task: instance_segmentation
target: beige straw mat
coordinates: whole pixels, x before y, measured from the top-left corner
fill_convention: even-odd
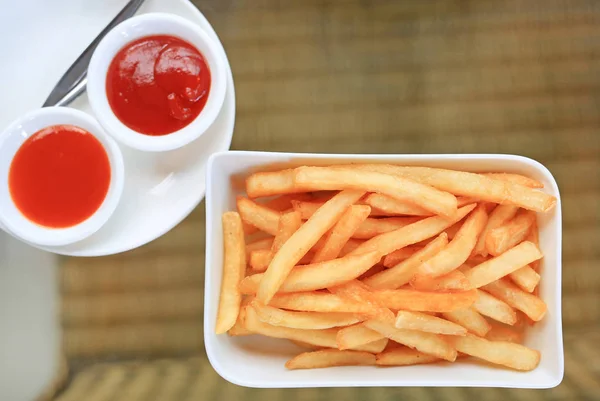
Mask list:
[[[547,166],[558,180],[563,202],[563,310],[566,374],[563,383],[554,390],[461,389],[439,388],[256,390],[237,387],[220,378],[209,366],[203,347],[204,204],[165,236],[137,250],[109,257],[85,259],[64,258],[61,279],[64,346],[70,373],[67,383],[54,399],[64,401],[296,400],[453,400],[477,398],[484,400],[600,400],[600,1],[478,1],[253,0],[197,0],[197,4],[218,32],[232,64],[238,106],[232,149],[345,153],[510,153],[533,157]]]

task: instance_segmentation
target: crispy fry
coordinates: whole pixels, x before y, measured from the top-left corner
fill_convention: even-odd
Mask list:
[[[403,310],[427,312],[448,312],[469,307],[477,300],[477,294],[475,290],[453,293],[444,293],[426,292],[409,289],[398,289],[396,290],[379,290],[373,291],[373,295],[380,304],[394,310]]]
[[[241,303],[240,308],[236,322],[228,331],[228,335],[233,336],[244,336],[254,334],[245,328],[245,320],[246,308],[250,303],[254,297],[245,297]]]
[[[250,253],[250,266],[254,273],[258,273],[265,272],[269,265],[271,258],[271,250],[257,250]],[[309,264],[315,254],[311,250],[304,255],[298,262],[298,266],[303,266]]]
[[[448,320],[466,328],[469,331],[483,337],[487,334],[491,327],[487,320],[471,307],[443,313],[442,316]]]
[[[519,208],[513,205],[499,205],[490,213],[488,221],[481,234],[479,237],[473,253],[475,255],[487,256],[488,252],[486,249],[485,243],[488,233],[492,230],[500,226],[511,219],[515,216]]]
[[[382,173],[335,167],[300,167],[294,170],[294,185],[315,190],[356,190],[376,192],[390,196],[398,200],[418,205],[434,214],[450,217],[456,213],[457,209],[456,197],[451,194],[417,182],[404,178]]]
[[[274,297],[269,305],[274,307],[291,310],[321,312],[339,312],[365,314],[371,311],[371,306],[362,304],[336,295],[322,292],[308,292],[302,293],[279,294]]]
[[[273,210],[284,212],[288,211],[293,208],[292,201],[311,201],[313,198],[311,194],[307,193],[298,193],[296,194],[288,194],[279,196],[264,202],[264,206],[268,207]]]
[[[384,233],[390,232],[414,223],[421,219],[417,217],[390,217],[386,218],[367,218],[362,222],[352,235],[353,238],[358,239],[370,239]]]
[[[519,344],[507,342],[499,342],[491,341],[472,335],[468,335],[464,337],[456,336],[448,337],[458,351],[490,362],[518,370],[527,371],[535,369],[538,365],[540,360],[540,353]]]
[[[502,254],[479,265],[465,272],[465,274],[474,288],[478,288],[490,283],[530,263],[543,257],[539,249],[531,242],[525,241]]]
[[[411,257],[389,269],[376,274],[364,280],[365,284],[373,288],[382,289],[396,289],[409,282],[421,264],[438,253],[446,246],[448,242],[446,233],[442,233],[434,240],[426,246],[415,253]]]
[[[327,237],[322,248],[317,251],[311,263],[315,263],[322,262],[334,259],[338,257],[343,247],[363,221],[368,217],[371,211],[370,207],[366,205],[352,205],[344,212]]]
[[[343,284],[360,276],[378,262],[380,255],[376,252],[370,252],[359,255],[351,255],[341,258],[309,265],[295,267],[284,281],[279,289],[278,293],[286,293],[317,290]],[[255,294],[258,290],[266,274],[254,274],[243,279],[240,285],[240,290],[245,294]]]
[[[239,196],[237,199],[237,207],[241,217],[244,222],[272,235],[276,235],[278,231],[279,221],[281,214],[278,212],[261,205],[260,205],[249,199]]]
[[[364,241],[350,238],[342,248],[339,256],[342,257],[346,256],[360,246]]]
[[[476,243],[477,239],[487,220],[487,215],[484,207],[481,203],[468,217],[452,241],[441,251],[421,265],[418,270],[418,276],[421,275],[432,277],[438,277],[448,273],[462,265],[468,258]]]
[[[359,322],[363,319],[358,318],[355,314],[343,313],[302,312],[288,311],[263,305],[254,300],[251,305],[255,310],[259,319],[263,322],[275,326],[280,326],[301,329],[324,329],[351,325]]]
[[[525,240],[533,243],[539,248],[540,248],[539,237],[539,231],[537,222],[537,218],[533,223]],[[538,273],[540,273],[540,260],[531,263],[531,267]]]
[[[273,237],[268,237],[266,238],[260,239],[250,243],[246,245],[246,260],[250,262],[252,250],[253,251],[264,250],[270,250],[274,239]]]
[[[281,247],[301,225],[302,221],[299,213],[293,211],[291,212],[287,212],[282,214],[279,221],[279,228],[277,233],[272,242],[270,250],[257,250],[251,253],[250,258],[250,266],[255,271],[265,272],[274,255]]]
[[[383,260],[383,265],[388,268],[393,267],[409,258],[419,251],[423,249],[423,246],[412,245],[397,250],[385,256]]]
[[[293,200],[291,203],[294,210],[300,214],[303,220],[307,220],[321,207],[325,204],[326,200],[318,201],[305,201]]]
[[[395,322],[395,327],[401,329],[415,330],[437,334],[456,335],[464,335],[468,332],[464,327],[449,321],[424,313],[404,311],[398,311]]]
[[[427,218],[390,232],[376,236],[365,242],[351,253],[363,253],[368,251],[377,250],[382,254],[388,254],[396,250],[432,237],[438,234],[456,222],[460,220],[472,210],[476,205],[469,205],[459,209],[452,219],[446,219],[440,216],[435,216]]]
[[[372,330],[376,331],[392,340],[426,354],[434,356],[451,362],[455,360],[457,355],[456,350],[439,336],[434,334],[410,330],[399,329],[388,323],[376,320],[368,320],[363,324]]]
[[[540,276],[529,264],[520,268],[509,274],[509,276],[513,282],[526,292],[533,292],[537,286],[540,280]]]
[[[508,203],[538,212],[546,212],[552,209],[556,203],[555,197],[535,189],[529,188],[522,185],[495,179],[491,179],[480,174],[426,167],[412,167],[377,164],[351,165],[355,169],[391,174],[410,179],[439,189],[457,195],[472,197],[479,200],[502,204]]]
[[[507,304],[484,291],[478,290],[477,289],[478,297],[472,308],[481,314],[489,317],[497,321],[510,325],[515,325],[517,318],[515,310]]]
[[[545,303],[538,297],[529,293],[523,291],[506,279],[500,279],[484,286],[483,289],[512,307],[521,311],[534,321],[540,321],[546,313],[547,307]]]
[[[411,281],[411,286],[416,289],[424,291],[465,291],[469,290],[473,287],[470,282],[464,274],[458,270],[454,270],[454,271],[439,277],[432,278],[428,276],[420,276],[414,280]]]
[[[363,323],[343,328],[338,331],[336,339],[337,343],[337,347],[341,350],[355,348],[360,346],[378,341],[386,337],[377,332],[369,329]]]
[[[357,347],[352,347],[353,350],[369,352],[375,354],[383,351],[386,347],[389,341],[388,338],[383,338],[365,344],[356,346]]]
[[[403,202],[389,196],[377,193],[371,193],[365,198],[364,203],[371,206],[373,208],[383,212],[387,215],[401,215],[424,216],[431,216],[433,213],[425,209],[411,203]]]
[[[532,225],[536,218],[535,213],[526,210],[525,212],[519,213],[510,221],[500,226],[489,231],[485,240],[486,250],[492,255],[496,256],[501,254],[520,243],[525,239]]]
[[[504,181],[510,182],[522,185],[531,188],[544,188],[544,184],[532,178],[524,176],[519,174],[505,173],[485,173],[483,175],[489,178]]]
[[[295,187],[293,180],[293,170],[291,169],[272,172],[260,172],[250,175],[246,180],[246,192],[250,198],[264,197],[292,193],[303,192],[303,190]]]
[[[287,361],[285,365],[287,369],[308,369],[323,368],[337,366],[360,365],[375,365],[375,355],[367,352],[357,351],[343,351],[331,349],[322,350],[302,353]]]
[[[357,280],[352,280],[342,285],[334,287],[330,287],[328,290],[335,294],[360,303],[371,306],[371,310],[366,314],[372,318],[377,318],[386,321],[393,322],[394,316],[393,312],[386,307],[381,305],[376,297],[374,297],[368,286]]]
[[[365,193],[357,191],[342,191],[322,206],[305,224],[301,226],[281,248],[275,255],[262,280],[257,295],[257,299],[263,303],[268,304],[272,297],[278,290],[291,270],[306,253],[312,248],[325,232],[331,228],[339,218],[346,208],[361,198]]]
[[[402,347],[384,351],[376,355],[376,365],[381,366],[402,366],[431,363],[440,361],[440,359],[434,356],[425,354],[407,347]]]
[[[226,332],[233,327],[237,320],[242,299],[241,293],[239,289],[239,285],[245,273],[246,266],[244,234],[242,225],[242,221],[239,214],[235,212],[225,212],[222,217],[224,249],[223,274],[222,278],[219,305],[215,330],[218,335]]]

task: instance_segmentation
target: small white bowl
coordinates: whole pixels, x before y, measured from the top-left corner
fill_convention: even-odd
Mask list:
[[[0,135],[0,222],[8,232],[29,243],[46,246],[61,246],[79,241],[93,234],[106,223],[118,205],[124,187],[124,166],[122,154],[116,142],[107,135],[96,120],[84,112],[70,108],[58,107],[49,107],[35,110],[24,115],[9,125]],[[32,135],[42,129],[54,125],[71,125],[79,127],[87,131],[100,141],[108,156],[111,172],[111,178],[108,190],[104,200],[96,212],[87,219],[77,225],[66,228],[50,228],[39,225],[29,220],[18,210],[11,197],[8,180],[11,163],[16,153],[23,143]]]
[[[89,101],[96,117],[109,134],[127,146],[144,151],[166,151],[180,148],[200,137],[214,122],[222,107],[226,91],[226,56],[220,47],[197,25],[181,17],[164,13],[150,13],[128,19],[115,27],[105,36],[96,49],[88,66],[87,87]],[[171,35],[187,41],[199,50],[208,65],[211,75],[211,86],[206,104],[197,117],[182,129],[166,135],[152,136],[136,132],[121,122],[113,112],[109,103],[106,92],[106,80],[108,68],[116,54],[127,44],[138,39],[153,35]]]
[[[329,387],[439,386],[533,388],[549,388],[557,386],[563,378],[564,368],[561,311],[561,201],[556,181],[546,167],[531,159],[513,155],[486,154],[424,155],[363,155],[279,153],[239,151],[213,154],[207,165],[204,341],[209,360],[217,373],[230,382],[243,386],[266,388]],[[223,249],[221,215],[226,211],[235,210],[235,200],[244,188],[235,187],[231,182],[243,182],[244,175],[262,168],[271,170],[275,164],[281,168],[310,164],[340,164],[350,162],[394,163],[404,165],[417,165],[479,172],[494,171],[526,174],[544,183],[544,191],[557,197],[557,205],[551,212],[538,215],[541,249],[544,254],[542,279],[540,283],[540,295],[547,305],[547,313],[543,320],[527,330],[524,344],[541,352],[541,361],[537,368],[529,372],[521,372],[478,363],[470,359],[452,364],[443,363],[395,367],[354,366],[336,367],[318,370],[287,370],[284,366],[286,360],[306,350],[296,346],[290,342],[256,335],[236,337],[214,334],[222,276]]]

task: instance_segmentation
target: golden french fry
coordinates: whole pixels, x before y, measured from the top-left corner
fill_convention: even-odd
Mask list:
[[[513,205],[498,205],[490,214],[486,225],[482,231],[479,237],[473,253],[475,255],[487,256],[488,252],[485,245],[486,237],[490,231],[504,224],[515,216],[519,208]]]
[[[304,192],[302,189],[295,187],[293,180],[293,170],[290,169],[272,172],[258,172],[251,175],[246,179],[246,192],[250,198],[264,197],[291,193]]]
[[[371,310],[366,314],[372,318],[377,318],[386,321],[393,322],[394,316],[393,312],[385,306],[380,305],[378,299],[373,296],[370,287],[357,280],[352,280],[342,285],[334,287],[329,287],[329,291],[335,294],[360,303],[371,306]]]
[[[389,341],[388,338],[383,338],[368,343],[356,346],[351,348],[353,350],[369,352],[374,354],[382,352],[386,347]]]
[[[343,351],[330,349],[302,353],[287,361],[285,365],[287,369],[310,369],[331,367],[338,366],[369,365],[375,365],[375,355],[367,352],[357,351]]]
[[[519,174],[505,173],[484,173],[483,175],[489,178],[495,179],[497,180],[506,181],[525,186],[531,188],[544,188],[544,184],[532,178],[524,176]]]
[[[419,251],[425,247],[416,245],[412,245],[397,250],[385,256],[383,260],[383,265],[388,268],[393,267],[409,258]],[[447,234],[443,233],[445,234],[447,238]]]
[[[346,256],[360,246],[364,241],[359,240],[350,238],[342,248],[340,252],[340,257]]]
[[[510,325],[514,325],[517,320],[517,316],[515,310],[507,304],[484,291],[477,290],[478,298],[473,305],[473,309],[482,315],[487,316],[497,321]]]
[[[457,354],[455,349],[439,336],[435,334],[411,330],[399,329],[388,323],[376,320],[368,320],[363,324],[372,330],[376,331],[392,340],[421,352],[435,357],[453,362],[456,358]]]
[[[355,169],[394,175],[416,181],[456,195],[471,197],[483,201],[498,203],[508,203],[538,212],[546,212],[552,209],[556,203],[555,197],[535,189],[529,188],[522,185],[496,179],[492,179],[480,174],[458,171],[425,167],[413,167],[378,164],[368,164],[358,165],[349,166]]]
[[[370,329],[361,323],[343,328],[338,331],[336,339],[337,343],[337,347],[341,350],[354,348],[379,341],[386,337],[377,332]]]
[[[527,236],[528,232],[536,218],[535,212],[525,211],[517,214],[513,219],[499,227],[496,228],[489,231],[485,240],[486,249],[488,253],[494,256],[500,255],[523,241]]]
[[[480,204],[468,217],[461,227],[452,241],[442,250],[434,256],[422,264],[418,269],[417,276],[421,276],[438,277],[448,273],[462,265],[468,258],[476,243],[477,239],[487,220],[487,215],[484,205]]]
[[[273,297],[269,305],[274,307],[291,310],[321,312],[340,312],[364,314],[369,313],[372,309],[371,305],[366,305],[332,294],[321,292],[306,292],[302,293],[279,294]]]
[[[466,291],[471,289],[472,285],[465,275],[460,270],[454,270],[454,271],[439,277],[432,278],[428,276],[420,276],[411,281],[410,283],[413,288],[424,291]]]
[[[246,247],[246,261],[250,261],[252,251],[265,250],[270,250],[274,239],[273,237],[269,237],[261,239],[260,239],[253,242],[247,244]]]
[[[396,289],[409,282],[416,272],[420,265],[438,253],[446,246],[448,242],[446,233],[442,233],[437,238],[402,262],[386,270],[376,274],[364,280],[364,283],[373,288],[380,289]]]
[[[463,337],[457,336],[447,337],[458,351],[481,359],[490,362],[518,370],[527,371],[533,370],[538,366],[541,356],[539,352],[528,348],[519,344],[509,342],[491,341],[472,335],[468,335]]]
[[[293,234],[299,229],[302,224],[301,214],[295,211],[291,211],[282,214],[279,222],[279,226],[278,231],[274,239],[271,249],[271,253],[274,255]]]
[[[324,245],[316,253],[311,263],[323,262],[337,258],[344,246],[360,225],[369,215],[371,211],[370,207],[366,205],[351,205],[342,215],[326,238]]]
[[[228,331],[228,335],[233,336],[244,336],[254,334],[245,328],[245,319],[246,309],[254,297],[245,297],[241,303],[240,308],[236,322]]]
[[[407,347],[402,347],[384,351],[376,355],[376,365],[381,366],[406,366],[411,365],[431,363],[440,361],[440,359],[434,356],[422,353]]]
[[[303,220],[307,220],[321,207],[325,204],[326,200],[318,201],[301,201],[295,200],[291,202],[291,203],[294,210],[300,214]]]
[[[526,265],[520,268],[509,274],[509,276],[513,282],[526,292],[533,292],[537,286],[541,277],[530,265]]]
[[[377,264],[372,267],[366,272],[361,275],[361,276],[357,278],[359,281],[364,282],[364,280],[368,278],[385,270],[387,269],[381,264]]]
[[[224,250],[223,272],[220,297],[215,331],[218,335],[226,332],[233,327],[238,318],[242,297],[239,286],[245,272],[246,267],[244,234],[242,225],[242,221],[239,214],[235,212],[225,212],[222,217]]]
[[[376,252],[370,252],[365,254],[355,255],[351,255],[325,262],[295,267],[284,281],[278,291],[278,293],[288,293],[306,291],[311,291],[336,286],[345,283],[358,277],[368,270],[380,260],[380,254]],[[245,294],[256,294],[266,274],[254,274],[243,279],[240,285],[240,290]]]
[[[376,290],[372,293],[375,299],[382,305],[393,310],[403,310],[427,312],[449,312],[470,307],[477,300],[477,294],[475,290],[452,293],[446,293],[426,292],[409,289],[398,289],[396,290]]]
[[[464,223],[463,221],[459,221],[446,229],[445,231],[448,236],[449,241],[450,240],[454,239],[454,238],[459,231],[463,225]]]
[[[272,235],[277,235],[279,224],[279,220],[281,216],[280,212],[275,211],[244,197],[238,196],[237,199],[237,207],[241,217],[244,222]]]
[[[521,344],[523,335],[522,331],[516,330],[515,328],[507,326],[503,324],[492,322],[491,324],[492,328],[486,335],[486,339],[490,341],[503,341]]]
[[[401,329],[415,330],[420,331],[438,334],[455,335],[464,335],[468,332],[464,327],[449,321],[424,313],[405,311],[398,311],[395,322],[395,327]]]
[[[356,190],[376,192],[390,196],[401,201],[419,205],[423,208],[433,213],[448,217],[452,217],[457,211],[457,198],[450,193],[438,190],[428,185],[421,184],[412,180],[382,173],[335,167],[299,167],[294,170],[294,185],[315,190]]]
[[[469,331],[483,337],[492,328],[484,317],[471,307],[442,313],[443,317],[448,320],[466,328]]]
[[[256,272],[263,272],[267,269],[271,257],[271,253],[270,249],[259,249],[251,252],[250,255],[249,264],[252,270]]]
[[[533,243],[539,248],[540,248],[539,239],[539,231],[538,229],[537,218],[533,223],[525,240]],[[531,267],[538,273],[540,272],[540,260],[531,263]]]
[[[254,300],[251,305],[255,310],[258,317],[262,322],[275,326],[280,326],[299,329],[323,329],[346,326],[358,323],[365,319],[361,319],[354,314],[344,313],[301,312],[293,311],[288,311],[261,304]]]
[[[309,250],[314,246],[324,233],[331,228],[343,213],[347,207],[359,200],[364,194],[364,192],[356,191],[342,191],[324,204],[309,220],[298,229],[280,249],[275,255],[262,280],[257,295],[257,299],[263,303],[268,304],[292,269]]]
[[[460,208],[453,218],[449,219],[439,216],[429,217],[393,231],[376,236],[365,242],[353,251],[352,254],[356,254],[376,250],[385,255],[403,247],[414,244],[437,235],[450,226],[461,219],[476,207],[474,205],[470,205]]]
[[[497,298],[503,301],[512,307],[523,312],[534,321],[540,321],[546,313],[547,307],[545,303],[541,299],[534,295],[523,291],[506,279],[501,279],[485,285],[482,289],[488,292]]]
[[[468,278],[474,288],[478,288],[490,283],[501,278],[530,263],[543,257],[543,255],[537,247],[531,242],[525,241],[500,255],[481,264],[476,266],[465,272],[466,277]]]
[[[432,212],[411,203],[403,202],[389,196],[377,193],[371,193],[364,199],[364,203],[388,215],[401,215],[424,216],[431,216]]]
[[[356,239],[367,240],[382,234],[390,232],[414,223],[421,219],[417,217],[390,217],[386,218],[366,218],[359,226],[351,236]]]

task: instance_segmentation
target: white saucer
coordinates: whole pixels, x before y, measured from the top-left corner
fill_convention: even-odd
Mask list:
[[[97,233],[82,241],[66,246],[41,248],[54,253],[77,256],[102,256],[126,251],[143,245],[165,234],[187,216],[199,203],[205,195],[205,167],[207,159],[212,153],[229,149],[233,133],[235,113],[235,96],[231,71],[228,64],[227,92],[223,108],[215,122],[204,135],[184,148],[164,153],[144,153],[122,146],[125,165],[125,188],[119,205],[109,221]],[[0,63],[0,87],[4,89],[0,99],[0,130],[24,112],[40,106],[62,74],[85,48],[127,2],[127,0],[107,0],[100,2],[90,2],[86,0],[64,0],[49,2],[41,0],[27,0],[0,16],[0,34],[5,33],[4,37],[16,38],[3,45],[3,58],[11,63]],[[204,16],[187,0],[147,0],[138,13],[165,12],[176,14],[196,23],[218,42],[218,37]],[[70,106],[91,113],[85,94]]]

